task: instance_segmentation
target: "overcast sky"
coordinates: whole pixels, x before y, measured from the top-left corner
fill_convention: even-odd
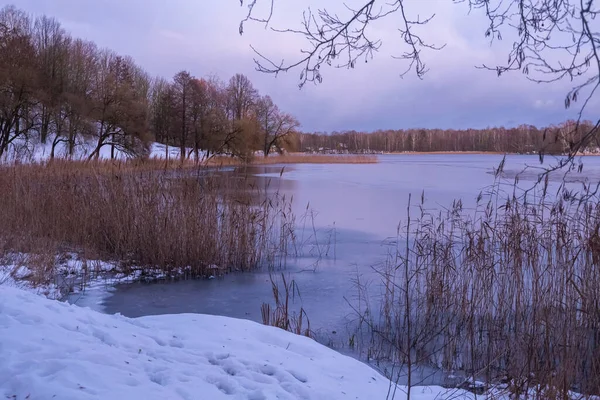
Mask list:
[[[184,69],[199,77],[215,73],[224,80],[238,72],[248,75],[262,94],[269,94],[282,109],[297,116],[305,131],[366,130],[410,128],[480,128],[499,125],[512,126],[523,123],[541,126],[575,117],[576,110],[565,110],[563,105],[568,82],[551,85],[541,85],[529,82],[517,73],[498,78],[494,72],[475,69],[475,65],[506,61],[508,41],[490,47],[484,36],[486,20],[477,12],[467,15],[469,9],[463,4],[452,4],[451,0],[408,0],[409,11],[413,17],[435,11],[437,16],[421,33],[424,38],[433,43],[447,45],[442,51],[424,53],[423,57],[431,71],[421,81],[411,74],[400,79],[399,74],[407,65],[391,57],[403,51],[398,32],[399,15],[392,16],[372,27],[372,32],[383,39],[383,47],[368,64],[359,63],[355,70],[329,69],[323,70],[324,82],[318,86],[308,84],[301,90],[297,89],[299,70],[275,77],[255,72],[251,44],[274,59],[294,60],[303,44],[296,38],[270,32],[257,24],[247,25],[244,36],[238,34],[238,27],[245,11],[238,0],[14,0],[12,4],[34,15],[46,14],[59,20],[72,35],[94,41],[99,45],[132,57],[151,74],[169,77]],[[302,1],[278,0],[272,24],[276,28],[297,27],[302,17],[302,9],[311,4],[326,7],[343,15],[342,0],[310,0]],[[597,98],[590,108],[600,107]],[[362,0],[350,0],[349,4],[360,4]]]

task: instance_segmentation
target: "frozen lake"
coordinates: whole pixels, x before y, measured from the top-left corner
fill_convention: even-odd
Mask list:
[[[298,242],[303,245],[299,259],[291,259],[284,273],[297,283],[301,296],[294,304],[294,310],[302,305],[310,318],[311,328],[320,333],[321,337],[337,346],[346,342],[355,316],[349,304],[354,302],[358,292],[353,282],[359,274],[363,280],[378,281],[371,267],[383,261],[393,245],[398,225],[406,219],[409,194],[413,204],[419,203],[423,192],[427,210],[441,210],[451,206],[454,199],[461,199],[465,208],[475,207],[477,195],[494,183],[493,168],[498,166],[502,159],[499,155],[450,155],[380,155],[378,164],[309,164],[285,166],[281,177],[281,166],[250,167],[246,172],[270,179],[270,187],[292,197],[297,220]],[[214,280],[150,284],[137,283],[119,286],[94,306],[108,313],[119,313],[132,317],[171,313],[206,313],[261,321],[260,307],[265,302],[273,302],[268,272],[233,274]],[[585,157],[583,172],[569,175],[572,187],[581,186],[580,180],[597,184],[600,178],[600,157]],[[508,156],[505,167],[505,181],[511,184],[526,165],[540,167],[538,156]],[[521,175],[520,186],[527,188],[534,184],[539,171],[531,169]],[[552,176],[550,184],[556,187],[564,172]],[[88,306],[85,294],[80,301]]]

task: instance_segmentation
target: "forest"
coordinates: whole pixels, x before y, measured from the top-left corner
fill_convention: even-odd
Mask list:
[[[50,158],[57,156],[58,149],[65,148],[64,156],[72,156],[76,147],[84,143],[93,143],[89,159],[97,158],[104,146],[109,146],[112,159],[118,150],[132,156],[142,156],[147,153],[149,144],[156,141],[180,148],[180,158],[206,158],[214,154],[229,154],[244,158],[258,150],[267,155],[272,149],[281,150],[300,124],[294,117],[281,111],[269,96],[260,94],[246,76],[237,74],[226,82],[214,76],[199,79],[186,70],[179,71],[171,80],[151,76],[130,57],[117,54],[109,49],[99,48],[95,43],[72,37],[55,19],[44,16],[33,18],[13,6],[5,6],[0,13],[0,158],[11,148],[27,148],[38,142],[51,146]]]

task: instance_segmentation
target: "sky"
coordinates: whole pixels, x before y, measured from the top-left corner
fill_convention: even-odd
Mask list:
[[[422,57],[430,70],[421,81],[414,73],[399,77],[407,65],[404,61],[393,58],[405,51],[398,31],[400,16],[395,14],[370,27],[371,35],[382,39],[382,46],[374,59],[351,70],[323,68],[323,83],[298,88],[300,69],[276,76],[255,71],[251,45],[272,59],[292,61],[300,57],[304,42],[297,37],[272,31],[257,23],[247,24],[243,36],[237,31],[246,11],[246,5],[240,7],[240,0],[12,0],[12,4],[35,16],[44,14],[56,18],[73,36],[91,40],[120,54],[130,56],[151,75],[169,78],[181,70],[187,70],[197,77],[216,75],[225,80],[237,73],[247,74],[261,94],[269,94],[282,110],[298,117],[304,131],[372,131],[381,129],[434,128],[464,129],[527,124],[543,126],[577,117],[577,108],[564,110],[564,98],[570,83],[560,82],[549,85],[530,82],[517,72],[497,77],[494,72],[474,68],[484,63],[494,65],[506,61],[510,39],[491,45],[485,37],[486,21],[481,11],[470,12],[466,4],[454,4],[449,0],[407,0],[407,11],[411,17],[425,17],[435,12],[435,18],[418,32],[427,42],[446,46],[440,51],[424,51]],[[344,17],[346,11],[341,0],[276,0],[271,28],[298,28],[305,8],[309,6],[325,8]],[[269,0],[258,0],[258,12],[263,11]],[[600,108],[600,102],[597,96],[587,109]],[[347,0],[346,4],[357,5],[366,0]]]

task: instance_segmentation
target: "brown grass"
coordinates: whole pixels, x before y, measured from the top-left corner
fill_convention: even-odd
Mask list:
[[[378,163],[378,158],[374,155],[321,155],[298,153],[293,153],[284,155],[274,155],[267,157],[258,156],[248,160],[243,160],[239,158],[227,156],[216,156],[199,163],[205,166],[220,167],[226,166],[255,165],[290,164],[367,164]],[[156,166],[169,167],[194,167],[199,164],[192,160],[187,160],[182,163],[178,160],[171,160],[167,161],[159,159],[152,159],[146,162]]]
[[[109,162],[87,163],[54,162],[44,165],[21,165],[0,167],[0,237],[4,251],[34,252],[42,249],[46,252],[75,251],[98,257],[120,260],[125,265],[162,271],[174,275],[184,273],[190,276],[200,276],[233,270],[250,270],[264,265],[275,266],[284,258],[288,241],[293,233],[293,216],[289,210],[289,201],[275,193],[267,198],[265,192],[251,186],[242,178],[188,166],[175,168],[165,163]]]
[[[289,155],[264,157],[257,157],[251,162],[254,164],[370,164],[379,162],[377,156],[371,155],[318,155],[310,154],[294,153]]]
[[[516,155],[520,153],[507,153],[492,151],[428,151],[424,152],[410,151],[404,152],[390,152],[384,154],[397,155],[495,155],[514,154]]]

